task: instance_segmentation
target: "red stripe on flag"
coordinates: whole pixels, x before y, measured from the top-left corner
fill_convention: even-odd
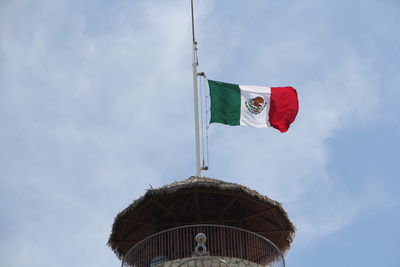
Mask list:
[[[299,107],[297,94],[296,90],[292,87],[271,87],[271,94],[269,116],[269,121],[271,126],[277,129],[281,132],[285,132],[289,129],[290,125],[295,119],[297,115]]]

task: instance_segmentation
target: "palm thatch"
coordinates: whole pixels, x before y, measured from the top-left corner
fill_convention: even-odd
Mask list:
[[[212,224],[232,226],[248,230],[266,237],[272,242],[283,252],[288,251],[296,229],[289,219],[287,214],[279,202],[270,199],[249,188],[238,184],[225,182],[220,180],[202,177],[191,177],[185,180],[180,181],[155,189],[149,189],[146,194],[135,201],[116,216],[109,239],[108,244],[119,258],[123,258],[130,248],[145,238],[160,231],[184,225],[203,224]]]

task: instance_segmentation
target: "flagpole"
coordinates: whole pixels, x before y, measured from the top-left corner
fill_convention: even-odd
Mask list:
[[[195,127],[195,131],[196,153],[196,176],[201,178],[201,152],[200,129],[199,104],[198,81],[197,76],[198,78],[198,73],[197,66],[198,68],[197,51],[197,42],[195,38],[194,19],[194,7],[193,0],[191,0],[191,7],[192,29],[192,45],[193,55],[192,59],[193,77],[194,102]]]

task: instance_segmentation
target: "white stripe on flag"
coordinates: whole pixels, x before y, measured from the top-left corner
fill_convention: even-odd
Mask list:
[[[241,108],[240,125],[242,125],[260,128],[270,127],[268,113],[269,115],[270,102],[271,88],[262,86],[247,86],[239,85],[241,92]],[[265,106],[262,111],[258,113],[256,112],[251,112],[248,107],[250,100],[257,97],[262,97],[265,102]]]

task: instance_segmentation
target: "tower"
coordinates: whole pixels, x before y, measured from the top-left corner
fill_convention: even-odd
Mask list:
[[[122,267],[255,267],[268,266],[281,267],[285,266],[284,257],[284,252],[288,250],[294,235],[295,228],[281,204],[246,187],[241,185],[203,177],[192,177],[155,189],[150,189],[142,196],[117,215],[114,222],[108,244],[122,261]]]

